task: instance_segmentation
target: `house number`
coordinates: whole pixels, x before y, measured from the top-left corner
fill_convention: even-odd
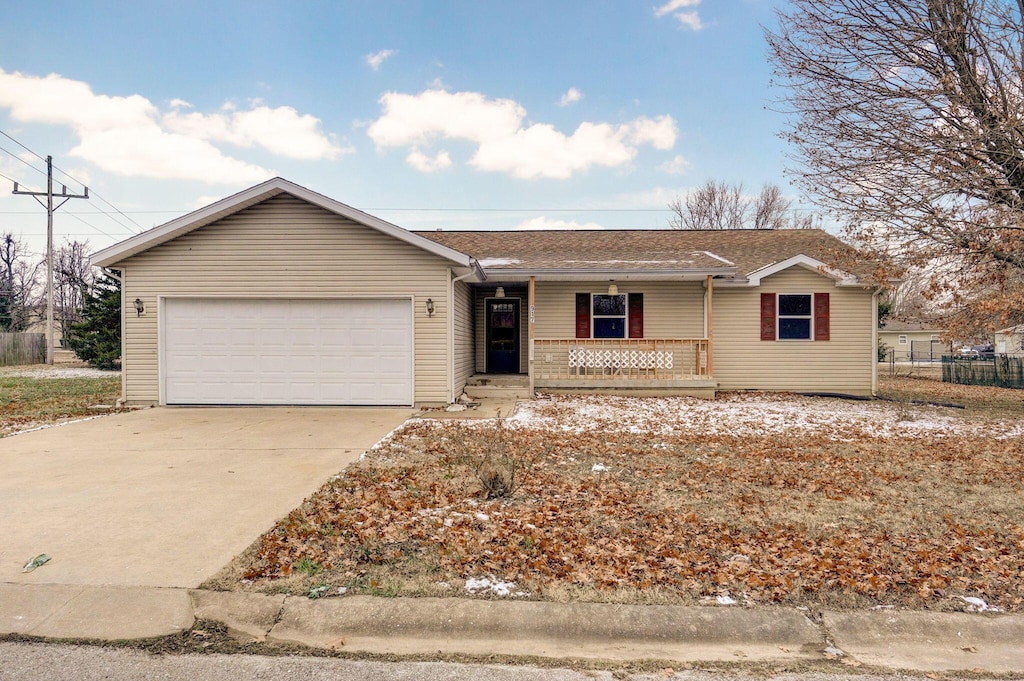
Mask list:
[[[530,304],[529,309],[529,323],[531,324],[535,323],[535,306]]]

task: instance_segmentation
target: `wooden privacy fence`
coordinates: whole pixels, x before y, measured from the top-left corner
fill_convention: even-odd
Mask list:
[[[995,355],[994,357],[986,358],[946,356],[942,357],[942,381],[961,384],[990,386],[1019,389],[1024,389],[1024,357],[1001,355]]]
[[[46,346],[45,333],[16,333],[0,332],[0,366],[35,364],[44,363],[46,358]]]

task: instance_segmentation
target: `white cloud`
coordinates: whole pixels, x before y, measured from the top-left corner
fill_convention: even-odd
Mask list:
[[[647,144],[659,149],[671,148],[675,143],[677,133],[673,119],[667,115],[652,119],[641,117],[622,125],[582,122],[570,136],[557,130],[551,124],[535,123],[524,127],[525,109],[515,101],[507,99],[490,99],[481,93],[428,90],[416,95],[389,92],[381,98],[383,113],[367,130],[378,147],[424,147],[439,139],[465,140],[475,144],[477,149],[468,163],[481,171],[503,172],[522,179],[542,177],[563,179],[594,166],[615,167],[624,165],[636,157],[638,145]]]
[[[678,175],[687,172],[691,166],[690,162],[681,155],[676,155],[675,157],[665,162],[658,166],[658,170],[671,175]]]
[[[415,148],[410,152],[406,158],[407,163],[415,169],[425,173],[433,172],[450,167],[452,163],[450,156],[447,151],[442,151],[431,157],[424,154]]]
[[[375,71],[379,70],[384,61],[396,54],[396,51],[391,49],[385,49],[378,52],[369,54],[364,57],[365,62],[372,69]]]
[[[655,9],[655,16],[659,18],[682,8],[694,6],[700,4],[701,0],[669,0],[669,1]]]
[[[0,107],[8,109],[12,120],[70,127],[78,137],[78,143],[69,154],[94,164],[103,170],[119,174],[171,179],[183,179],[223,184],[261,181],[273,175],[270,170],[225,154],[211,142],[229,142],[243,146],[260,146],[274,154],[299,159],[334,158],[344,152],[319,130],[319,121],[312,116],[300,114],[290,107],[269,108],[254,102],[248,110],[240,111],[233,105],[223,107],[224,114],[183,113],[180,109],[191,107],[187,101],[175,98],[170,101],[171,111],[163,112],[142,95],[111,96],[94,93],[88,84],[54,74],[40,77],[0,70]]]
[[[169,129],[178,133],[204,140],[226,142],[247,148],[261,146],[276,155],[301,160],[334,159],[352,150],[339,147],[330,138],[321,132],[319,119],[309,114],[300,114],[294,108],[287,106],[272,108],[254,103],[252,108],[242,111],[233,110],[229,113],[204,114],[196,112],[184,114],[174,111],[164,115],[162,122]]]
[[[568,91],[564,94],[562,96],[559,102],[559,106],[564,107],[572,103],[579,101],[583,98],[583,93],[575,87],[570,87]]]
[[[543,216],[539,216],[520,223],[511,228],[513,230],[528,231],[547,230],[595,230],[606,229],[601,225],[591,222],[585,223],[553,219]]]
[[[685,11],[683,8],[694,7],[700,4],[701,0],[671,0],[654,9],[655,16],[659,18],[670,14],[679,22],[682,27],[695,31],[701,31],[705,26],[696,10]]]
[[[699,15],[695,10],[690,12],[680,12],[675,14],[675,17],[683,27],[688,28],[694,31],[700,31],[705,27]]]

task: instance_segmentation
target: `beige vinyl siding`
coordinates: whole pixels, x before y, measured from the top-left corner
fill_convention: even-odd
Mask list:
[[[159,399],[158,333],[158,296],[185,296],[273,298],[346,297],[408,297],[414,299],[415,402],[420,403],[446,403],[449,398],[447,302],[450,264],[444,259],[288,195],[280,195],[123,261],[115,267],[124,269],[124,299],[127,304],[140,297],[147,311],[139,318],[129,309],[125,320],[125,398],[131,403],[156,403]],[[426,298],[433,298],[436,308],[433,318],[425,315]]]
[[[716,288],[713,293],[714,357],[713,375],[722,390],[826,391],[866,395],[872,392],[872,378],[876,363],[873,353],[873,308],[871,291],[858,288],[837,288],[831,279],[799,267],[794,267],[762,280],[760,287],[742,288]],[[782,293],[803,293],[826,292],[830,293],[830,341],[760,341],[760,295],[765,292]]]
[[[475,341],[476,353],[475,365],[477,373],[486,373],[487,369],[486,365],[487,361],[485,308],[486,299],[495,297],[497,285],[475,286],[474,295]],[[504,285],[506,298],[520,299],[520,373],[527,374],[529,369],[528,352],[528,288],[516,286]]]
[[[644,293],[644,336],[648,338],[702,338],[704,331],[704,297],[702,282],[617,282],[619,293]],[[535,337],[541,339],[575,338],[576,324],[576,293],[607,293],[608,281],[598,282],[536,282],[536,307]]]
[[[475,366],[474,349],[474,316],[473,295],[471,287],[463,281],[458,281],[453,284],[454,307],[453,312],[454,334],[454,396],[456,400],[463,392],[468,379],[474,371]]]

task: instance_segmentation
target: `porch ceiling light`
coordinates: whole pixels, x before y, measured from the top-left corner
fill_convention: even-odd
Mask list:
[[[505,298],[505,291],[504,287],[500,286],[496,287],[495,296],[497,298]]]
[[[140,298],[136,298],[133,303],[138,317],[145,311],[144,305]]]
[[[618,286],[614,283],[610,283],[608,287],[608,295],[613,296],[618,295]]]
[[[425,303],[426,311],[428,317],[433,317],[435,310],[435,305],[434,301],[430,298],[428,298]]]

